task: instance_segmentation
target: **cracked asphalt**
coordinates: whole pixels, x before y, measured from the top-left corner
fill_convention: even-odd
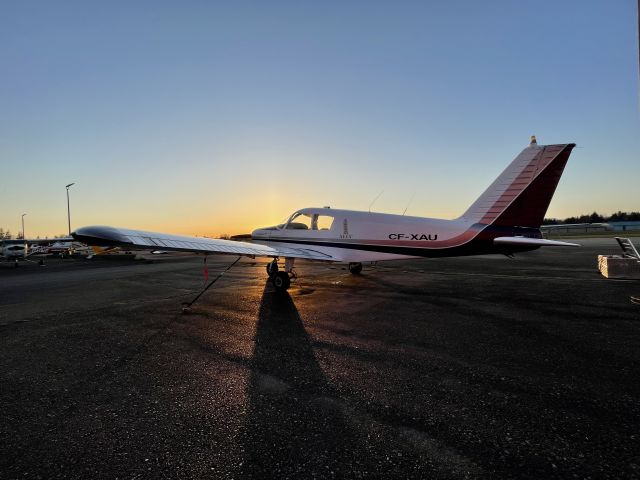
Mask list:
[[[0,265],[0,479],[96,478],[117,479],[154,478],[435,478],[640,478],[640,307],[629,302],[629,295],[640,295],[640,281],[607,281],[596,272],[596,254],[619,253],[613,239],[585,240],[581,249],[553,249],[522,254],[514,260],[503,257],[477,257],[380,263],[353,277],[342,265],[298,263],[298,278],[287,295],[277,295],[266,280],[265,261],[243,259],[200,299],[189,315],[181,313],[181,303],[191,299],[203,285],[201,257],[156,258],[154,263],[79,259],[49,260],[47,267]],[[234,257],[209,257],[210,277],[223,270]]]

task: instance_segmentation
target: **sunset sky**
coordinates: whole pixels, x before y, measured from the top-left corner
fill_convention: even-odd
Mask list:
[[[636,0],[594,1],[352,1],[342,2],[88,1],[0,2],[0,226],[17,234],[24,212],[28,237],[66,233],[67,219],[65,185],[71,183],[72,228],[97,224],[198,235],[236,234],[278,222],[300,207],[319,206],[365,210],[382,190],[372,210],[400,214],[414,196],[406,214],[448,218],[459,216],[536,134],[540,144],[577,142],[547,216],[564,217],[583,213],[640,210],[640,132]]]

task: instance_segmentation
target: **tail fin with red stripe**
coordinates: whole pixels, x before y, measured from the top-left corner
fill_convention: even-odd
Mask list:
[[[538,145],[532,136],[531,144],[521,152],[503,172],[460,218],[469,222],[489,225],[539,228],[543,220],[567,161],[575,143],[545,146]]]

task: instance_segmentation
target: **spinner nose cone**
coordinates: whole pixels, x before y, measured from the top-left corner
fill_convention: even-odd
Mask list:
[[[127,237],[116,228],[107,226],[86,226],[78,229],[71,233],[72,237],[76,240],[85,244],[95,246],[109,246],[127,244],[131,243]]]

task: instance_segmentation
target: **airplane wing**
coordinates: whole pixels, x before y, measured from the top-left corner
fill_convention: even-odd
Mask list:
[[[274,247],[246,242],[184,236],[103,226],[81,227],[72,233],[74,239],[91,246],[120,246],[128,249],[177,251],[184,252],[236,255],[254,257],[283,257],[313,260],[337,261],[331,256],[313,249],[299,248]]]
[[[503,245],[533,246],[566,246],[577,247],[582,246],[578,244],[566,242],[543,239],[523,237],[498,237],[493,240],[494,244]]]

